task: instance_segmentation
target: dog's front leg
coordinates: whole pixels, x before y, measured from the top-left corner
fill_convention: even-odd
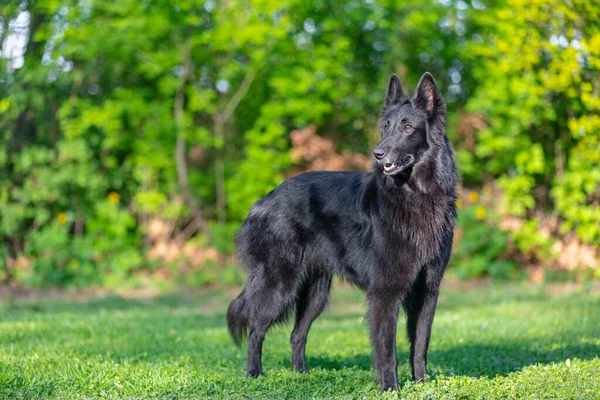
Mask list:
[[[398,389],[397,363],[396,348],[396,329],[399,310],[400,300],[386,291],[377,291],[373,290],[368,293],[370,330],[374,353],[375,367],[381,383],[381,389],[385,391],[390,389],[394,390]]]
[[[438,297],[441,280],[446,266],[441,261],[436,264],[426,265],[421,271],[419,276],[415,281],[410,292],[403,301],[407,316],[407,331],[411,346],[410,351],[410,362],[414,381],[425,382],[429,380],[427,374],[427,354],[435,311]]]
[[[427,376],[427,352],[429,344],[433,320],[439,293],[438,284],[432,287],[421,287],[407,300],[407,328],[409,339],[411,344],[410,357],[411,366],[414,380],[425,382],[429,380]]]

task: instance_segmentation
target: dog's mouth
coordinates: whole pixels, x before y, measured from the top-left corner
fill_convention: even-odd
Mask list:
[[[414,161],[414,157],[411,155],[406,155],[399,161],[392,163],[382,163],[384,172],[387,175],[394,175],[399,173],[405,170],[412,165]]]

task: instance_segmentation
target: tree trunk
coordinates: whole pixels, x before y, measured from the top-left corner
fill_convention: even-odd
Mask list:
[[[189,42],[184,45],[184,53],[183,58],[184,70],[180,78],[180,85],[177,91],[174,102],[174,118],[176,129],[176,148],[175,155],[178,179],[179,186],[185,202],[192,212],[196,225],[199,230],[205,230],[206,226],[203,216],[189,188],[186,155],[185,127],[184,112],[184,89],[191,71],[190,52],[190,47]]]
[[[214,120],[214,132],[215,136],[222,145],[217,150],[215,163],[216,185],[216,196],[217,216],[219,223],[223,224],[227,221],[226,208],[225,174],[224,147],[225,149],[225,122],[220,114],[216,114]]]

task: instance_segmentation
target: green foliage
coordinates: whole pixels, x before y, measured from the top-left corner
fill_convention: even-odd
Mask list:
[[[0,111],[4,114],[0,129],[6,133],[0,140],[0,213],[0,241],[8,244],[8,257],[30,256],[32,270],[10,269],[3,256],[4,280],[17,278],[31,285],[66,284],[117,284],[132,277],[132,271],[150,266],[144,258],[148,219],[155,217],[171,221],[176,232],[192,225],[188,221],[195,208],[188,198],[196,202],[208,231],[191,233],[204,236],[225,255],[233,253],[233,235],[253,202],[280,183],[291,166],[289,131],[314,123],[322,134],[336,138],[336,143],[355,151],[368,152],[377,135],[375,127],[382,94],[390,72],[397,72],[414,84],[423,69],[433,70],[443,85],[449,81],[449,67],[460,70],[458,38],[470,33],[469,15],[438,3],[424,14],[416,4],[397,4],[393,2],[280,2],[275,0],[218,2],[187,0],[178,3],[94,0],[89,2],[42,0],[34,2],[13,2],[3,10],[1,38],[19,39],[28,45],[0,59]],[[440,28],[438,21],[455,19],[458,15],[468,30]],[[428,49],[434,40],[436,49],[447,48],[440,56]],[[189,189],[181,185],[187,178]]]
[[[17,0],[3,4],[0,20],[0,114],[0,281],[19,280],[31,285],[120,285],[133,278],[137,270],[153,268],[145,256],[150,247],[148,220],[166,221],[172,228],[171,240],[198,239],[225,254],[233,254],[233,235],[252,204],[283,180],[292,166],[289,132],[312,124],[342,150],[369,153],[379,138],[376,123],[384,89],[392,72],[399,74],[407,89],[413,89],[423,71],[433,72],[449,104],[448,135],[456,146],[460,166],[468,184],[496,178],[503,189],[503,212],[523,217],[553,212],[563,220],[562,232],[574,232],[585,242],[598,244],[600,236],[598,133],[600,129],[598,90],[599,48],[598,9],[592,0],[578,0],[574,2],[505,0],[491,3],[455,1],[399,1],[243,0],[223,1],[183,0],[174,4],[158,0],[134,1]],[[537,238],[530,222],[527,229],[512,236],[521,251],[549,247]],[[460,128],[466,114],[481,114],[483,123],[468,139]],[[31,269],[15,267],[14,259],[29,257]]]
[[[398,330],[398,368],[401,391],[394,393],[380,394],[373,366],[367,326],[363,322],[365,310],[364,294],[348,287],[334,287],[328,310],[314,323],[308,336],[307,359],[310,372],[302,375],[291,370],[289,335],[292,328],[290,323],[270,331],[264,345],[263,360],[266,375],[258,379],[245,379],[245,345],[240,349],[234,346],[226,330],[225,310],[233,295],[229,290],[204,290],[140,300],[115,296],[76,302],[46,298],[42,301],[14,299],[11,304],[0,304],[0,360],[0,397],[14,399],[134,398],[263,399],[351,398],[372,399],[478,399],[599,398],[600,392],[598,347],[600,335],[600,299],[597,293],[583,291],[559,296],[549,296],[540,288],[527,285],[491,286],[468,290],[462,287],[442,289],[429,348],[428,363],[432,382],[417,384],[410,381],[409,351],[405,336],[404,318],[400,319]]]
[[[494,217],[486,216],[486,210],[481,206],[469,206],[459,210],[458,228],[459,232],[459,239],[453,250],[452,258],[450,264],[450,270],[455,272],[461,279],[465,279],[486,276],[497,279],[504,279],[515,278],[519,276],[517,263],[506,258],[509,242],[509,234],[498,229],[493,222]]]
[[[522,217],[531,217],[536,210],[555,213],[563,219],[562,232],[574,231],[582,241],[592,244],[600,244],[600,206],[598,202],[600,185],[600,119],[597,115],[600,110],[600,82],[598,73],[600,65],[600,30],[597,1],[581,0],[570,2],[540,0],[535,1],[509,0],[495,11],[481,16],[480,23],[488,27],[491,33],[480,43],[471,43],[475,78],[479,83],[474,95],[467,103],[468,110],[486,112],[488,125],[477,137],[476,155],[482,171],[493,174],[504,191],[502,201],[505,212]],[[522,248],[530,248],[535,244],[535,229],[530,229],[530,235],[521,233],[515,237]]]
[[[548,260],[553,256],[552,249],[554,242],[555,241],[540,231],[539,222],[534,219],[530,219],[524,221],[519,230],[512,233],[511,235],[519,250],[523,253],[533,252],[535,256],[543,260]]]
[[[211,237],[211,243],[221,255],[230,255],[234,254],[237,234],[240,226],[236,223],[222,224],[215,224],[217,223],[209,225],[208,229]]]
[[[239,265],[232,265],[218,266],[211,262],[207,262],[205,268],[193,271],[177,284],[189,287],[192,286],[197,286],[199,287],[213,285],[238,286],[242,285],[245,281],[246,276],[245,271],[240,268]]]

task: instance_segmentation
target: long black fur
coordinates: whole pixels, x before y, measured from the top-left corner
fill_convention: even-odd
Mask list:
[[[333,274],[337,274],[366,291],[369,308],[368,316],[376,368],[383,390],[398,388],[396,349],[396,326],[400,306],[406,310],[408,337],[411,343],[410,360],[414,380],[427,380],[426,356],[440,284],[450,256],[456,212],[455,208],[457,175],[453,149],[445,134],[446,107],[432,76],[427,72],[420,80],[413,99],[403,92],[399,78],[393,75],[382,108],[379,126],[383,139],[376,150],[373,172],[310,172],[288,179],[252,207],[238,237],[238,258],[249,273],[245,288],[229,307],[227,318],[229,330],[238,345],[248,333],[247,375],[251,377],[262,374],[261,360],[262,344],[269,326],[295,310],[296,320],[291,337],[293,368],[306,373],[305,348],[308,331],[327,303]]]

